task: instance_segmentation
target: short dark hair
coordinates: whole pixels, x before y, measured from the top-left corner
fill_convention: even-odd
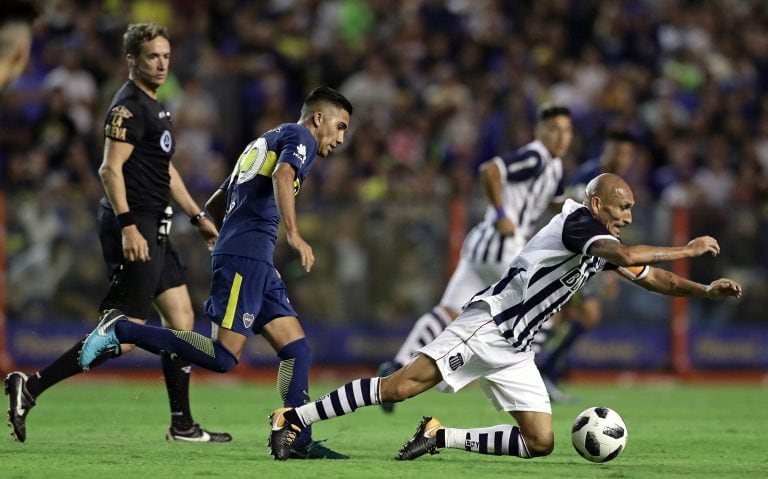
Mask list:
[[[632,133],[627,130],[609,130],[606,134],[606,141],[621,142],[628,142],[633,144],[637,144],[637,139]]]
[[[141,51],[141,45],[146,42],[160,36],[170,41],[170,39],[166,28],[154,22],[149,22],[145,23],[130,24],[123,36],[123,46],[125,54],[138,55]]]
[[[537,114],[537,121],[540,122],[545,121],[558,116],[566,116],[571,118],[571,112],[569,108],[565,106],[561,105],[551,104],[544,104],[539,107]]]
[[[353,107],[351,103],[347,98],[337,91],[327,86],[321,86],[314,89],[305,99],[301,111],[301,117],[304,118],[312,114],[311,110],[316,109],[318,104],[324,102],[330,103],[335,106],[344,109],[351,115],[353,112]]]
[[[29,0],[3,0],[0,3],[0,26],[3,26],[8,23],[21,22],[31,25],[35,19],[39,15],[39,11],[35,3]]]

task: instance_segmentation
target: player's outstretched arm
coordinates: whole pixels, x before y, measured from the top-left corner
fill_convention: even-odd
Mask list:
[[[590,248],[589,254],[601,257],[618,266],[626,267],[666,262],[679,259],[696,257],[709,253],[716,257],[720,250],[717,240],[709,236],[702,236],[691,240],[686,246],[676,247],[661,247],[642,245],[625,245],[617,241],[606,239],[597,240]]]
[[[669,271],[663,269],[651,267],[647,274],[641,279],[636,280],[635,283],[650,291],[672,296],[702,297],[710,299],[723,299],[729,297],[740,297],[742,294],[742,288],[740,284],[733,280],[725,278],[718,279],[707,285],[692,281],[681,277]]]

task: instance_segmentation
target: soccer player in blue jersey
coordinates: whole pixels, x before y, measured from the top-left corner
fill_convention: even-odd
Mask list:
[[[539,367],[551,400],[556,402],[569,403],[577,400],[559,388],[558,384],[566,364],[565,357],[582,334],[599,324],[602,314],[601,293],[615,284],[616,280],[615,275],[606,275],[597,278],[586,285],[558,317],[558,321],[547,322],[534,339],[532,347],[537,354],[543,349],[548,349],[543,357]],[[584,162],[567,181],[566,196],[577,201],[583,201],[587,184],[601,173],[611,173],[624,177],[631,167],[635,158],[636,139],[630,132],[622,130],[612,130],[606,134],[602,154]],[[557,328],[567,328],[564,334],[558,335],[551,334]],[[558,338],[556,344],[549,344],[555,340],[550,338]]]
[[[558,214],[528,242],[501,279],[471,298],[461,315],[432,342],[419,350],[419,355],[405,367],[388,376],[354,380],[315,401],[296,408],[279,408],[271,414],[270,450],[276,459],[289,459],[291,445],[306,427],[316,422],[350,413],[363,406],[406,400],[435,386],[447,392],[456,392],[476,379],[496,409],[510,412],[517,424],[466,429],[446,428],[435,418],[424,416],[415,434],[400,450],[395,459],[410,460],[443,448],[451,448],[483,454],[506,455],[526,458],[549,455],[555,446],[550,401],[530,347],[536,331],[599,271],[612,270],[648,290],[669,295],[714,298],[741,297],[742,287],[731,279],[718,279],[707,285],[691,281],[648,264],[719,253],[719,243],[711,236],[698,237],[681,247],[628,246],[620,241],[620,231],[632,222],[633,192],[620,176],[604,173],[589,183],[584,204],[567,200]]]
[[[533,233],[537,222],[552,203],[561,203],[564,199],[562,157],[568,152],[573,136],[573,126],[569,109],[563,106],[546,104],[541,106],[538,112],[534,140],[510,154],[495,157],[481,164],[478,170],[489,202],[485,218],[469,232],[464,241],[459,262],[438,305],[418,319],[393,360],[379,365],[379,376],[386,376],[409,362],[418,349],[432,341],[458,314],[464,304],[474,293],[498,280],[503,274],[510,261],[516,256]],[[384,412],[393,412],[394,405],[385,401],[382,405]]]
[[[205,205],[221,228],[212,254],[212,280],[210,296],[205,303],[205,312],[214,324],[214,340],[194,332],[169,330],[132,323],[118,310],[108,311],[84,343],[80,355],[80,364],[85,369],[102,354],[119,354],[121,344],[133,344],[153,353],[179,357],[213,371],[225,373],[236,365],[250,334],[261,334],[275,350],[280,358],[278,385],[285,407],[300,406],[308,401],[308,376],[311,360],[310,347],[286,292],[286,287],[272,262],[279,224],[283,223],[289,244],[299,255],[305,272],[311,271],[315,260],[312,248],[300,235],[295,209],[295,199],[317,156],[325,157],[344,141],[353,107],[345,97],[329,87],[318,87],[305,99],[298,122],[279,125],[248,144],[240,156],[230,177]],[[292,444],[290,455],[294,458],[348,458],[312,440],[309,430]]]

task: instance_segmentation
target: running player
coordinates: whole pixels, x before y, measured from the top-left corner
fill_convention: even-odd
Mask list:
[[[285,286],[272,262],[279,223],[283,222],[289,244],[300,256],[305,271],[310,272],[315,260],[311,246],[300,236],[295,209],[295,199],[317,156],[325,157],[342,142],[349,125],[352,106],[346,98],[331,88],[319,86],[305,99],[298,123],[281,124],[248,144],[236,163],[233,173],[206,204],[216,221],[222,220],[221,232],[212,254],[212,281],[210,295],[205,304],[206,314],[216,326],[214,340],[191,331],[173,331],[129,322],[120,310],[108,311],[83,345],[80,357],[82,367],[87,368],[102,355],[120,354],[120,344],[133,344],[163,357],[180,357],[212,371],[225,373],[236,365],[250,334],[261,334],[272,346],[281,360],[278,376],[278,388],[286,406],[300,406],[308,401],[308,376],[311,359],[310,346],[287,295]],[[312,440],[308,429],[291,447],[290,457],[344,459],[348,458]]]
[[[418,319],[394,359],[380,365],[378,374],[383,377],[408,364],[417,350],[430,342],[455,319],[465,302],[477,292],[498,280],[503,274],[511,260],[518,254],[534,229],[541,216],[553,202],[561,203],[564,199],[562,158],[567,152],[572,140],[573,132],[570,112],[565,106],[545,105],[539,109],[534,140],[510,155],[495,157],[479,166],[480,174],[489,203],[484,219],[469,232],[462,247],[460,260],[438,305]],[[394,405],[385,401],[382,405],[384,412],[393,412]]]
[[[468,429],[445,428],[437,419],[427,416],[422,419],[415,434],[400,450],[395,459],[411,460],[442,448],[452,448],[484,454],[509,455],[525,458],[549,455],[555,447],[550,400],[534,360],[531,343],[538,329],[570,299],[589,279],[602,270],[612,270],[648,290],[669,295],[714,298],[741,297],[742,287],[731,279],[718,279],[707,285],[694,282],[648,264],[719,253],[719,245],[713,237],[699,237],[680,247],[627,246],[620,241],[620,231],[632,221],[633,193],[622,177],[604,173],[589,183],[584,205],[567,199],[560,214],[556,216],[529,241],[501,279],[472,297],[461,315],[432,342],[421,349],[417,357],[392,375],[354,380],[315,401],[296,408],[278,408],[271,415],[270,450],[275,459],[288,460],[291,445],[305,428],[316,422],[354,412],[358,407],[405,400],[437,386],[444,391],[456,392],[476,379],[496,409],[510,412],[517,424]]]

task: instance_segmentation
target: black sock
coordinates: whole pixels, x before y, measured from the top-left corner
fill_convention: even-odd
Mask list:
[[[83,344],[84,339],[78,342],[71,348],[60,356],[52,363],[30,376],[27,382],[27,390],[35,399],[46,390],[52,386],[65,379],[80,373],[83,371],[78,362],[78,356]],[[105,361],[109,359],[108,355],[103,355],[95,360],[91,365],[91,369],[101,364]]]
[[[307,427],[300,418],[297,413],[295,409],[291,409],[291,410],[284,412],[284,419],[290,423],[299,426],[303,429]]]
[[[446,446],[445,433],[445,429],[439,429],[436,433],[436,447],[439,448],[445,448]]]
[[[161,360],[165,383],[168,395],[171,415],[171,423],[175,430],[185,430],[193,427],[194,421],[191,414],[189,402],[189,389],[191,370],[191,366],[189,362],[178,358],[173,359],[167,355],[163,353]]]

